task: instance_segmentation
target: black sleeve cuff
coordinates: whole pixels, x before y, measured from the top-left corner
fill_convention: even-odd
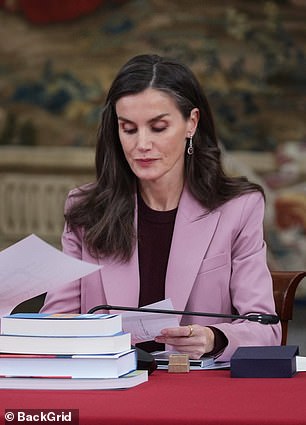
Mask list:
[[[220,330],[219,329],[212,326],[207,326],[213,331],[215,338],[215,342],[213,350],[211,352],[207,353],[206,354],[210,356],[216,356],[222,353],[228,344],[228,340],[224,333]]]

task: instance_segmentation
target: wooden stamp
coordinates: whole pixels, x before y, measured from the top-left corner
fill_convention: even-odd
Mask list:
[[[184,373],[189,372],[190,368],[189,363],[189,358],[188,354],[169,354],[168,372],[173,373]]]

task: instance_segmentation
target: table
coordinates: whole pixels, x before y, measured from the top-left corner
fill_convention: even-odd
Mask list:
[[[11,390],[0,390],[0,425],[4,424],[3,414],[5,409],[32,409],[36,408],[47,409],[79,409],[80,425],[209,425],[306,425],[306,372],[301,372],[292,378],[248,379],[231,378],[229,370],[211,370],[209,371],[193,371],[182,374],[170,374],[166,371],[156,371],[149,377],[149,381],[136,387],[127,390],[99,391],[47,391],[29,390],[25,391]]]

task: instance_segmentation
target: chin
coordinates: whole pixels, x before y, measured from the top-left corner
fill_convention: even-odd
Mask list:
[[[161,175],[156,173],[150,172],[140,172],[137,169],[136,173],[134,170],[134,172],[136,176],[139,180],[148,181],[154,181],[158,179]]]

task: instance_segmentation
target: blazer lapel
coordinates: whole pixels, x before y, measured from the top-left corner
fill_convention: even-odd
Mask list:
[[[182,194],[177,214],[168,264],[165,288],[165,298],[171,298],[175,309],[184,310],[201,264],[205,255],[218,223],[220,212],[216,211],[211,213],[204,209],[202,205],[194,199],[186,188],[185,188]]]
[[[137,243],[130,261],[124,263],[117,261],[117,262],[109,258],[98,260],[103,267],[101,273],[105,295],[108,304],[113,305],[117,305],[131,307],[138,307],[140,282],[139,275],[138,244]],[[136,229],[137,221],[137,196],[136,198],[136,204],[134,224]]]

